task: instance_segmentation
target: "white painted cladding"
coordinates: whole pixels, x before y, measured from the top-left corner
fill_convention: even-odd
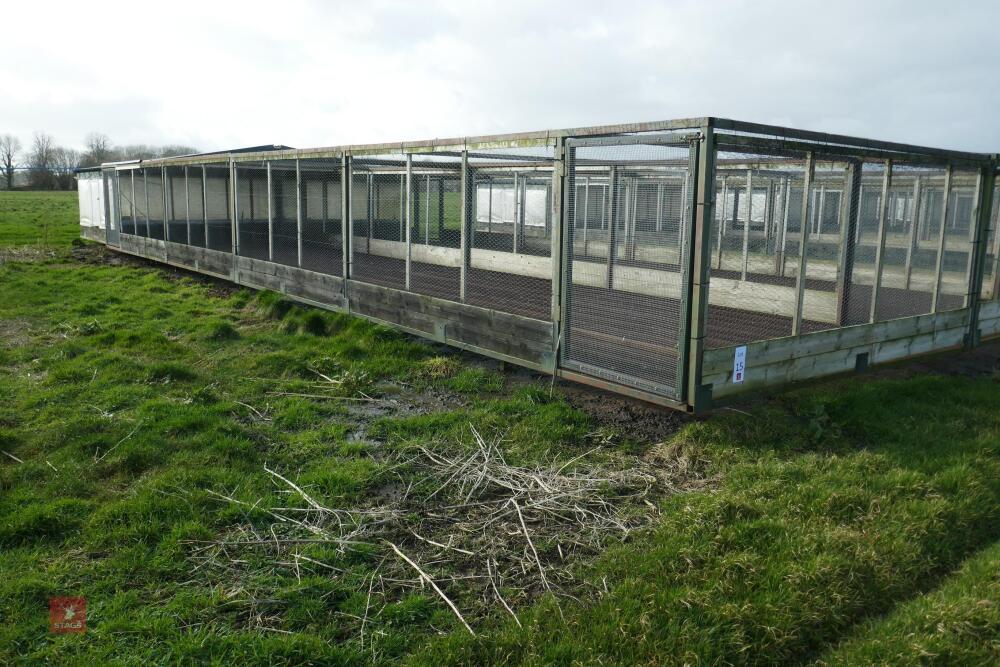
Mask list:
[[[103,184],[102,179],[98,178],[78,178],[78,194],[81,226],[105,228]]]

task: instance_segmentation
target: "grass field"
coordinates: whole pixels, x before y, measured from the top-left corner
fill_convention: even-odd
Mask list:
[[[0,244],[47,246],[53,253],[14,255],[0,269],[0,662],[294,664],[414,663],[419,664],[998,664],[1000,658],[1000,382],[995,374],[857,378],[803,388],[682,426],[658,444],[638,430],[582,410],[573,393],[348,317],[296,307],[272,294],[259,295],[77,245],[73,196],[0,192]],[[472,428],[492,442],[512,469],[531,475],[602,473],[618,481],[633,470],[664,472],[647,495],[630,494],[617,482],[593,487],[635,528],[624,542],[612,530],[597,549],[571,546],[587,530],[546,532],[539,510],[525,506],[524,526],[509,509],[499,537],[525,556],[527,575],[510,566],[494,590],[476,563],[497,541],[435,524],[426,513],[462,504],[465,497],[433,475],[426,456],[467,461],[480,452]],[[82,634],[50,634],[48,600],[57,595],[86,596],[89,628]],[[403,515],[372,529],[358,546],[334,541],[335,519],[393,506]],[[415,560],[471,623],[471,634],[433,588],[387,546],[389,541]],[[535,563],[550,572],[552,593],[532,574]]]

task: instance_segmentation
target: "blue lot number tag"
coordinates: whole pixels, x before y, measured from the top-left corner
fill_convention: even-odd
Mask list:
[[[747,348],[745,345],[735,348],[732,381],[735,385],[743,382],[745,377],[746,354]]]

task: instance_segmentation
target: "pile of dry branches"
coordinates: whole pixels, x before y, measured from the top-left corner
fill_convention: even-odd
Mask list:
[[[487,439],[471,426],[473,446],[460,455],[422,447],[400,456],[393,466],[403,472],[396,497],[359,508],[337,508],[323,503],[286,476],[265,466],[265,470],[290,498],[284,506],[265,508],[218,493],[219,499],[267,514],[269,526],[241,525],[221,540],[197,544],[191,553],[199,568],[238,570],[246,561],[247,549],[267,551],[275,567],[341,577],[340,568],[304,555],[310,545],[325,544],[341,551],[362,550],[374,560],[369,576],[353,584],[369,598],[364,615],[359,619],[362,644],[366,630],[385,605],[415,588],[429,589],[445,603],[470,633],[474,622],[498,608],[516,618],[513,608],[542,593],[571,598],[582,586],[574,586],[574,564],[653,522],[657,512],[655,499],[674,489],[643,460],[631,457],[613,468],[596,462],[596,449],[558,465],[525,467],[508,464],[502,449],[502,435]]]

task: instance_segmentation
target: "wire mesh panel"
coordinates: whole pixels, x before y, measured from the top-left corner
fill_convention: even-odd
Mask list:
[[[204,165],[202,173],[202,184],[204,196],[204,206],[206,233],[206,248],[226,252],[232,252],[231,184],[229,167],[224,165]]]
[[[496,250],[504,252],[513,252],[514,242],[514,230],[517,218],[518,201],[514,175],[498,165],[488,169],[485,162],[472,158],[470,164],[481,166],[474,168],[475,210],[476,214],[473,226],[476,247],[486,250]]]
[[[119,245],[120,224],[118,203],[119,199],[117,173],[111,169],[103,169],[101,175],[105,195],[106,233],[106,244],[113,246]]]
[[[404,155],[393,154],[353,159],[352,166],[351,210],[352,214],[352,279],[364,282],[402,289],[406,288],[406,229],[406,163]]]
[[[805,239],[805,279],[802,286],[802,313],[800,319],[799,332],[804,333],[834,328],[843,325],[845,304],[842,297],[846,290],[840,282],[851,250],[848,231],[856,214],[856,205],[852,198],[855,168],[850,162],[828,159],[821,156],[815,158],[809,195],[810,199],[805,224],[808,230]],[[802,236],[800,232],[798,252],[802,252]],[[797,267],[792,273],[798,276]]]
[[[146,170],[142,169],[133,170],[134,199],[135,217],[136,222],[135,227],[135,232],[136,236],[149,237],[149,203]]]
[[[302,267],[314,271],[336,276],[342,275],[343,246],[342,229],[342,173],[340,161],[331,159],[300,160],[300,174],[302,189]]]
[[[118,203],[121,226],[121,234],[136,235],[136,226],[134,196],[134,184],[133,177],[135,172],[130,170],[116,172],[117,181]]]
[[[161,168],[150,168],[145,170],[148,211],[148,237],[156,239],[165,239],[165,218],[166,202],[164,196],[164,183]]]
[[[581,172],[575,183],[573,197],[576,203],[573,214],[573,224],[578,241],[581,246],[577,251],[583,256],[598,259],[607,258],[607,246],[601,242],[606,238],[608,225],[607,215],[608,181],[607,176],[594,173]],[[598,241],[592,245],[590,241]]]
[[[872,293],[879,264],[879,250],[881,243],[881,222],[883,214],[883,191],[886,175],[886,166],[884,162],[865,162],[860,164],[860,175],[858,185],[858,210],[856,223],[850,234],[850,249],[852,260],[851,271],[845,282],[847,305],[843,322],[846,325],[863,324],[872,321]]]
[[[959,309],[966,307],[972,269],[976,222],[976,199],[978,195],[978,171],[955,169],[952,174],[951,186],[948,199],[947,216],[945,220],[942,249],[943,255],[940,264],[938,295],[936,302],[936,312]]]
[[[300,211],[300,196],[296,160],[281,160],[269,162],[270,171],[271,197],[270,201],[271,211],[271,261],[290,266],[299,266],[298,218]]]
[[[236,164],[237,202],[237,255],[263,260],[269,260],[271,255],[272,205],[269,194],[269,181],[267,165],[263,162],[241,162]]]
[[[460,299],[460,269],[462,258],[460,250],[462,209],[461,194],[461,158],[455,155],[429,154],[412,157],[410,184],[410,240],[409,255],[410,289],[415,292],[456,301]]]
[[[552,300],[551,219],[554,152],[551,147],[526,147],[469,153],[468,191],[470,265],[467,274],[466,301],[471,304],[542,320],[551,320]]]
[[[567,218],[576,221],[579,205],[586,204],[588,218],[592,202],[586,184],[606,183],[607,227],[602,238],[593,238],[591,228],[568,225],[566,244],[569,264],[564,298],[565,316],[562,363],[568,368],[668,396],[677,395],[681,327],[686,317],[684,267],[687,254],[684,231],[690,219],[691,165],[692,148],[685,142],[680,145],[661,137],[662,144],[625,143],[611,146],[606,142],[571,141],[570,177]],[[583,202],[578,201],[580,180],[585,184]]]
[[[813,208],[804,209],[809,161],[804,153],[783,152],[777,155],[758,153],[726,151],[717,155],[715,191],[716,206],[710,234],[712,253],[707,321],[707,347],[714,348],[792,335],[798,305],[800,269],[804,267],[803,302],[807,291],[812,291],[800,322],[803,330],[814,330],[831,324],[835,317],[834,293],[839,222],[836,228],[830,218],[838,216],[830,205],[827,216],[813,215]],[[842,182],[831,164],[816,170],[814,162],[814,174],[818,172],[826,190],[838,193],[828,198],[833,204],[839,204]],[[810,202],[817,202],[819,190],[810,187]]]
[[[189,233],[188,243],[193,246],[206,247],[206,231],[204,206],[205,202],[204,191],[203,167],[199,165],[183,166],[184,178],[184,203],[186,211]]]
[[[870,306],[864,313],[857,313],[852,323],[887,320],[930,313],[933,309],[932,304],[939,252],[941,205],[947,174],[946,169],[893,163],[886,191],[883,167],[878,173],[879,179],[870,179],[871,198],[878,202],[871,210],[877,231],[884,224],[884,234],[871,236],[871,245],[866,248],[868,257],[877,258],[879,241],[883,245],[878,266],[880,271],[878,301],[873,315]]]
[[[167,204],[166,210],[167,240],[176,243],[189,244],[188,223],[188,208],[186,194],[185,167],[165,167],[166,180],[164,185]]]
[[[984,275],[981,296],[984,300],[994,300],[1000,297],[1000,286],[997,279],[1000,274],[1000,238],[1000,186],[993,190],[991,211],[984,269]]]

